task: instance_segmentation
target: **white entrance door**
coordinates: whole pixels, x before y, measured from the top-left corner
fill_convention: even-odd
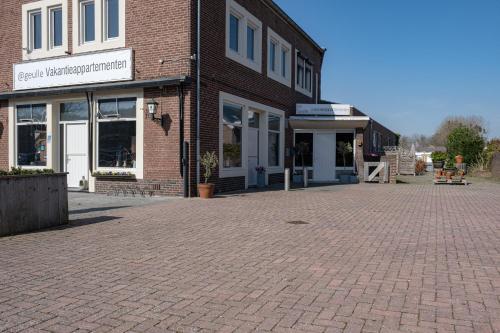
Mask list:
[[[68,187],[79,187],[79,181],[83,178],[88,179],[88,140],[87,123],[67,123],[65,134],[66,132],[65,148],[66,152],[65,156],[66,162],[66,172],[68,172]]]
[[[248,130],[248,185],[253,186],[257,185],[257,173],[256,168],[259,163],[259,131],[257,128],[253,128],[249,127]]]
[[[334,133],[316,133],[314,137],[314,163],[314,181],[323,182],[329,182],[334,181],[336,177],[335,172],[335,159],[336,137]]]

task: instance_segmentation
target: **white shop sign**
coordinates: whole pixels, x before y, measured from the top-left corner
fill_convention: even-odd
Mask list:
[[[132,49],[124,49],[118,51],[88,54],[40,61],[23,63],[14,65],[14,90],[22,90],[54,87],[87,84],[120,81],[133,80]]]
[[[313,116],[311,115],[330,116],[351,116],[351,106],[343,104],[297,104],[296,109],[296,115],[306,115]]]

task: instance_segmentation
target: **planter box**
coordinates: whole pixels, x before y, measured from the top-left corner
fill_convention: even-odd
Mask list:
[[[64,225],[68,223],[68,208],[67,173],[23,176],[4,176],[0,177],[0,236],[12,235],[32,231]]]
[[[92,176],[98,180],[123,181],[131,181],[136,180],[136,179],[135,175],[94,175],[96,176]]]

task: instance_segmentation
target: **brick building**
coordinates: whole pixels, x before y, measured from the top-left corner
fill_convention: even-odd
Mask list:
[[[68,172],[68,186],[77,187],[82,179],[88,181],[90,191],[106,192],[113,188],[136,186],[152,188],[157,194],[169,195],[194,194],[201,173],[197,157],[207,151],[216,151],[221,163],[214,176],[218,191],[242,189],[255,185],[257,180],[256,166],[266,168],[266,183],[282,181],[285,167],[295,168],[297,158],[293,148],[297,141],[309,142],[313,181],[334,181],[338,174],[357,172],[364,159],[380,151],[382,146],[396,142],[394,134],[353,107],[321,102],[321,69],[325,51],[271,0],[225,0],[201,1],[200,11],[196,0],[154,1],[122,0],[4,0],[0,14],[1,41],[0,48],[0,167],[47,168]],[[339,164],[336,142],[350,142],[355,149],[345,163]]]

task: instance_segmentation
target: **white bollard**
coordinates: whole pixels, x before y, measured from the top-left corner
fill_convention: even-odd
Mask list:
[[[285,170],[285,176],[284,174],[285,180],[284,178],[285,184],[284,182],[285,186],[285,191],[289,191],[290,189],[290,170],[291,169],[287,168]]]
[[[309,168],[305,167],[303,169],[303,175],[304,187],[307,188],[308,186],[308,169]]]

